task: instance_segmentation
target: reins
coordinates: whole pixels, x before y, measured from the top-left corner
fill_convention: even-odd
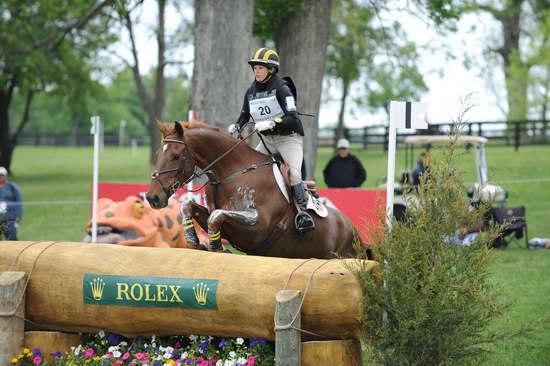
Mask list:
[[[207,175],[212,167],[238,147],[241,143],[247,139],[253,134],[257,132],[256,129],[241,139],[225,152],[209,164],[199,172],[195,172],[187,179],[183,182],[179,182],[178,177],[184,169],[184,159],[178,168],[176,168],[153,172],[150,179],[157,181],[165,192],[171,195],[179,188],[183,187],[188,192],[196,192],[202,189],[209,184],[218,185],[231,181],[239,176],[263,166],[271,165],[277,162],[275,160],[265,161],[261,163],[254,164],[235,173],[219,181],[212,181]],[[167,190],[157,178],[163,174],[171,173],[176,171],[176,181]],[[194,179],[202,176],[206,174],[209,180],[197,189],[187,189],[185,186]],[[163,139],[163,142],[171,143],[176,143],[184,145],[186,150],[193,160],[194,165],[197,166],[196,161],[193,155],[189,149],[185,140],[185,135],[182,135],[183,140],[173,139]]]

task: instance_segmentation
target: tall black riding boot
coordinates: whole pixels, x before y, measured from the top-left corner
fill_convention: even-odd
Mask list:
[[[295,227],[296,231],[300,234],[304,234],[315,229],[315,223],[313,219],[307,211],[307,201],[306,197],[303,182],[295,185],[291,186],[292,195],[298,207],[298,212],[295,217]]]

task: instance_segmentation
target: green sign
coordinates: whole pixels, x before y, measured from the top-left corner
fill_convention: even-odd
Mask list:
[[[216,294],[219,280],[150,277],[120,276],[92,274],[85,274],[83,280],[83,300],[85,304],[113,305],[126,306],[151,307],[185,308],[217,310]]]

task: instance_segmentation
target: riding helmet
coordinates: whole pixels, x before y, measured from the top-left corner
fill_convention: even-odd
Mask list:
[[[248,62],[252,68],[256,65],[266,66],[268,69],[273,68],[278,72],[279,66],[279,57],[277,51],[271,48],[264,47],[257,50],[254,54],[252,58]]]

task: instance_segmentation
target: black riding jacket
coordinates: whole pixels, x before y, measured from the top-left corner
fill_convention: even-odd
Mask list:
[[[254,81],[245,94],[242,110],[237,123],[241,129],[245,123],[251,120],[256,121],[282,119],[281,123],[276,123],[275,127],[271,130],[263,131],[262,134],[288,135],[295,132],[304,137],[304,132],[303,127],[296,110],[296,97],[292,92],[288,84],[292,82],[289,78],[281,78],[275,73],[266,83],[259,83]]]

